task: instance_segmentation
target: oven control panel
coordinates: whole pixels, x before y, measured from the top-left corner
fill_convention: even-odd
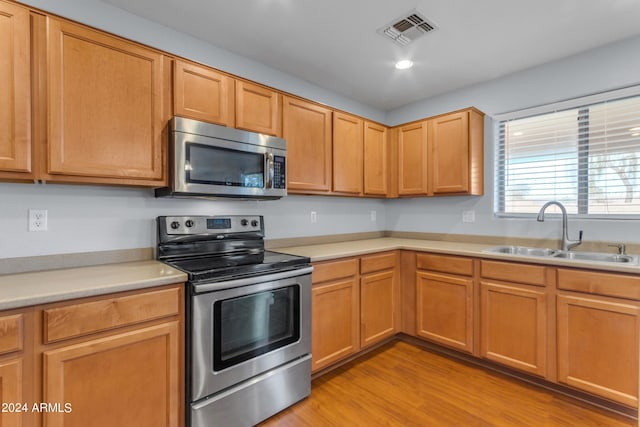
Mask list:
[[[164,232],[168,235],[219,234],[239,233],[248,232],[263,232],[263,216],[252,216],[232,215],[230,216],[168,216],[159,218],[160,226],[164,228]]]

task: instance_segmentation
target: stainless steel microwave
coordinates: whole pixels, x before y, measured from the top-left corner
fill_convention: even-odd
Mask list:
[[[223,197],[265,199],[277,199],[287,194],[286,179],[286,141],[280,138],[179,117],[175,117],[170,121],[169,162],[169,187],[155,189],[156,197]]]

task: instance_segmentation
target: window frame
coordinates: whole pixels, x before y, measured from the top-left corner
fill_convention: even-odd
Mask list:
[[[506,168],[506,157],[499,152],[504,151],[503,127],[507,121],[527,118],[539,115],[549,114],[574,109],[579,109],[578,118],[584,118],[578,125],[578,171],[577,175],[578,201],[578,213],[568,213],[571,217],[589,220],[593,219],[620,220],[640,220],[640,212],[631,214],[608,214],[596,213],[590,214],[586,212],[587,204],[583,202],[588,199],[589,189],[589,137],[589,122],[588,112],[591,105],[624,98],[640,96],[640,85],[632,86],[570,99],[519,110],[498,114],[492,117],[494,124],[494,161],[493,216],[499,218],[535,218],[538,213],[510,212],[505,212],[506,202],[505,198]]]

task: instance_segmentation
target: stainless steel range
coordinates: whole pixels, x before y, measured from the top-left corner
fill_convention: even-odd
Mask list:
[[[254,425],[309,395],[311,370],[311,266],[308,258],[289,255],[264,250],[264,225],[262,216],[163,216],[157,218],[158,232],[158,259],[186,272],[189,278],[187,285],[186,332],[187,426],[198,427]]]

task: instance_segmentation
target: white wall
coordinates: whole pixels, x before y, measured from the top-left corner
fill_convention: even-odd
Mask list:
[[[335,197],[288,196],[277,201],[215,201],[196,199],[155,199],[152,190],[95,186],[10,184],[0,184],[0,258],[152,247],[156,245],[155,217],[161,215],[188,215],[193,214],[208,215],[253,214],[264,215],[267,239],[376,231],[384,231],[386,222],[383,200],[357,200]],[[28,209],[48,209],[48,232],[28,232]],[[310,223],[310,211],[317,211],[317,223]],[[370,210],[375,210],[378,218],[375,222],[370,221]]]
[[[640,37],[636,37],[478,85],[429,99],[394,110],[388,114],[388,124],[398,124],[474,105],[487,114],[485,121],[485,196],[419,199],[395,201],[387,204],[387,228],[391,230],[522,237],[560,238],[560,220],[549,219],[541,224],[532,219],[498,219],[493,216],[494,148],[494,124],[491,116],[498,114],[628,86],[640,84]],[[593,219],[589,220],[570,220],[570,237],[575,238],[579,229],[584,230],[584,240],[601,241],[640,242],[639,220],[610,221]],[[476,210],[476,223],[462,223],[462,210]]]

